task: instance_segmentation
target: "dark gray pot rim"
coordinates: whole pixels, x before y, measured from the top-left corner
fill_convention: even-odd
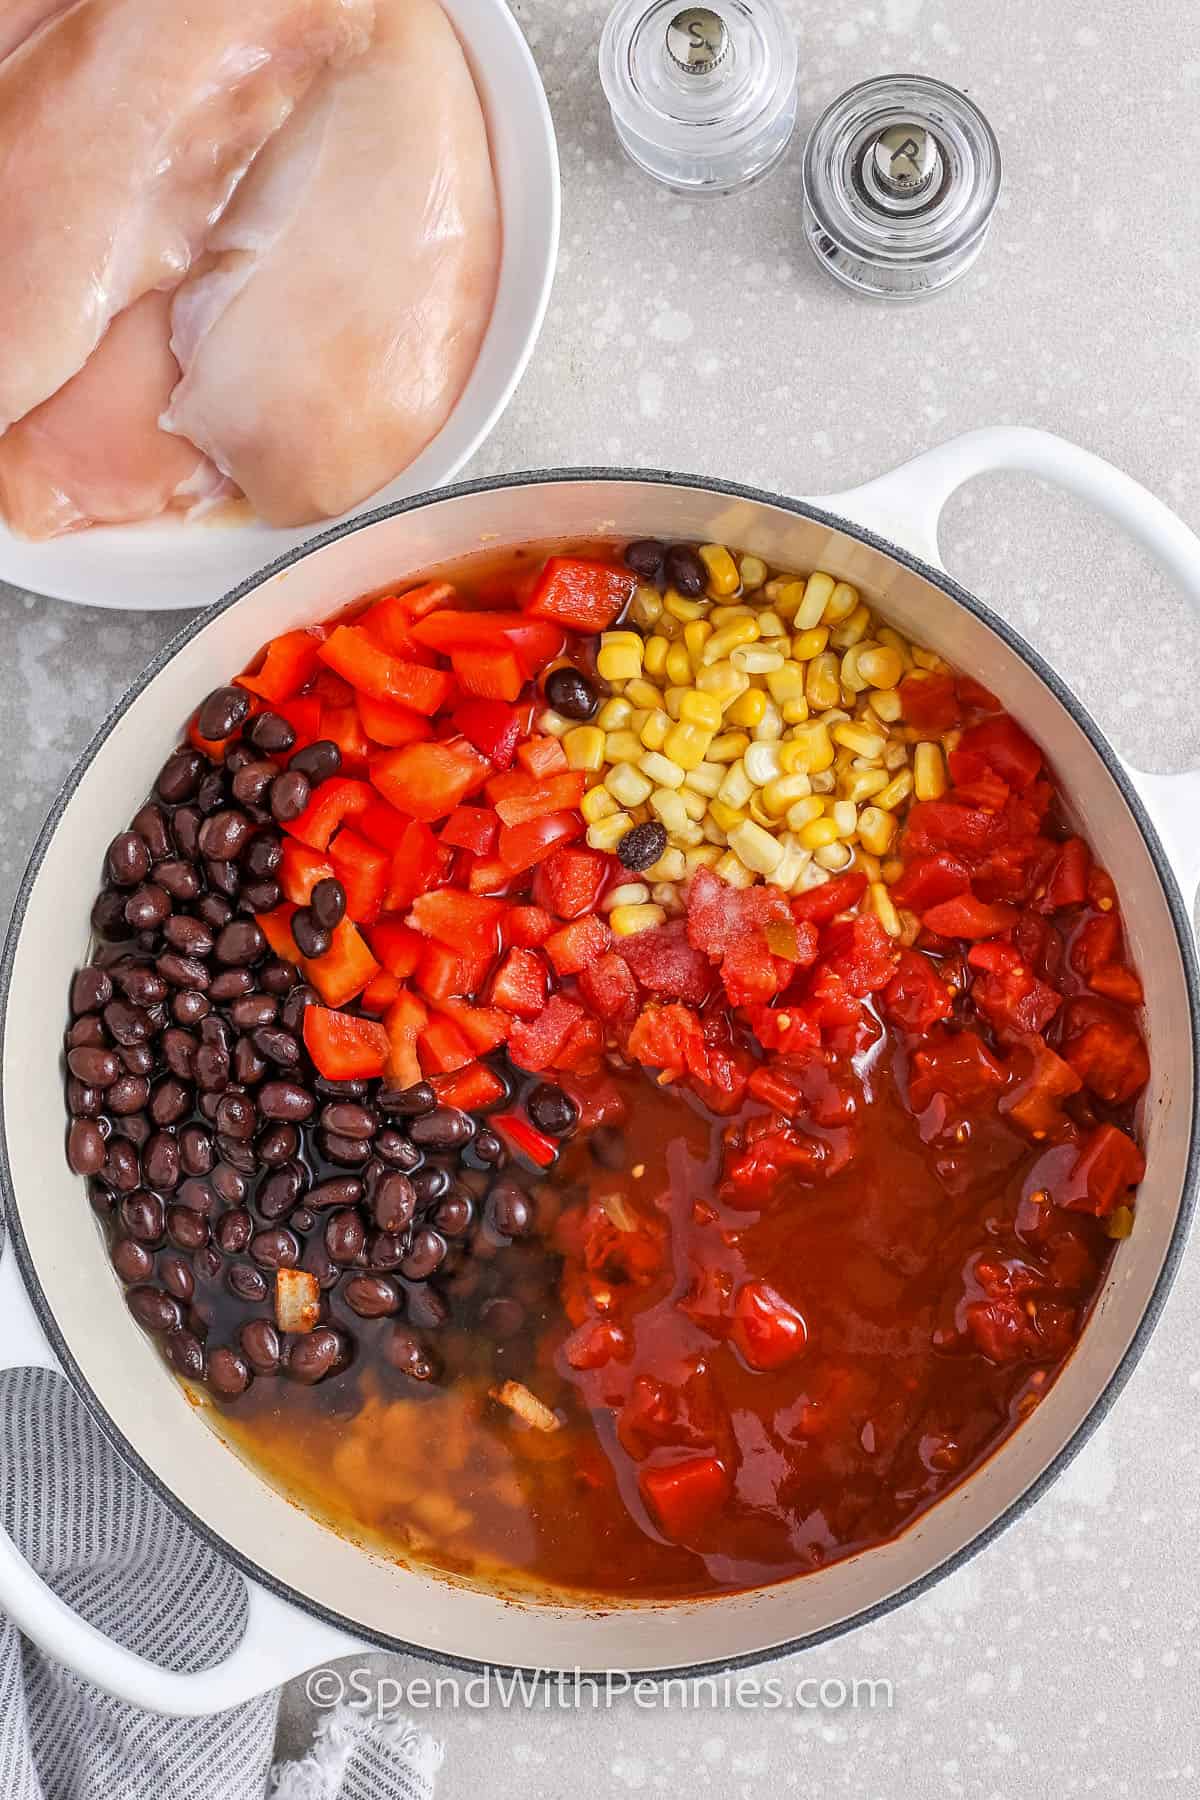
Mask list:
[[[526,472],[467,480],[392,503],[338,524],[278,558],[185,624],[133,683],[102,724],[64,782],[35,843],[17,894],[0,964],[0,1060],[3,1056],[13,962],[32,887],[49,843],[82,776],[127,709],[172,658],[214,618],[270,578],[312,553],[376,522],[476,493],[563,483],[621,483],[689,487],[720,496],[757,502],[817,522],[856,538],[931,583],[988,627],[1038,675],[1092,744],[1138,825],[1164,889],[1183,963],[1191,1022],[1193,1065],[1192,1123],[1187,1168],[1174,1229],[1157,1282],[1133,1337],[1111,1379],[1064,1445],[1023,1493],[958,1551],[910,1584],[837,1623],[736,1658],[646,1672],[656,1681],[751,1667],[827,1642],[880,1618],[923,1593],[975,1556],[1029,1509],[1075,1457],[1109,1411],[1147,1346],[1179,1267],[1195,1208],[1200,1162],[1200,973],[1190,915],[1153,823],[1104,734],[1060,676],[1013,628],[945,573],[863,527],[813,505],[748,486],[674,471],[583,467]],[[299,1609],[379,1648],[409,1654],[434,1664],[472,1671],[521,1667],[440,1653],[368,1627],[314,1601],[263,1570],[180,1501],[111,1420],[67,1346],[45,1296],[25,1239],[15,1201],[3,1116],[0,1111],[0,1187],[7,1226],[31,1303],[67,1377],[121,1458],[134,1467],[160,1499],[221,1557],[250,1579]],[[525,1673],[552,1678],[556,1671],[523,1669]]]

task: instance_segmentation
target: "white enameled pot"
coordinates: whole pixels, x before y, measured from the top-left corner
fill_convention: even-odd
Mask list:
[[[18,898],[3,967],[3,1171],[10,1235],[0,1272],[0,1364],[64,1368],[116,1448],[249,1579],[249,1622],[242,1644],[224,1664],[199,1674],[168,1674],[105,1639],[71,1612],[0,1537],[0,1604],[38,1644],[99,1686],[147,1708],[194,1714],[229,1706],[329,1657],[371,1644],[421,1650],[439,1659],[557,1669],[665,1671],[746,1661],[843,1631],[914,1594],[991,1538],[1069,1459],[1110,1402],[1146,1341],[1182,1247],[1196,1172],[1196,1079],[1200,1006],[1190,910],[1200,872],[1200,775],[1148,777],[1128,771],[1074,696],[1006,622],[963,591],[940,568],[935,530],[945,498],[968,477],[993,468],[1022,468],[1059,482],[1125,525],[1200,605],[1200,542],[1156,498],[1097,458],[1037,431],[1003,428],[963,436],[856,491],[803,503],[693,477],[580,470],[479,482],[404,502],[342,526],[286,557],[184,630],[105,723],[70,779],[39,839]],[[105,847],[139,803],[197,699],[245,663],[267,636],[323,617],[360,594],[485,546],[495,549],[555,535],[729,541],[788,568],[822,567],[859,585],[902,631],[935,647],[994,691],[1045,748],[1101,861],[1117,875],[1134,956],[1144,978],[1153,1078],[1143,1106],[1148,1166],[1132,1237],[1120,1245],[1079,1347],[1041,1405],[986,1465],[895,1541],[793,1582],[698,1602],[595,1606],[485,1592],[380,1559],[305,1515],[232,1454],[168,1373],[129,1316],[81,1187],[62,1161],[61,999],[87,945],[89,904]]]

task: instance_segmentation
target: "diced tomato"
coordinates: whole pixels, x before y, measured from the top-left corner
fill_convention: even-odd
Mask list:
[[[602,919],[593,913],[565,925],[546,940],[545,951],[559,979],[579,974],[607,951],[611,942],[611,931]]]
[[[1000,813],[1008,804],[1012,790],[1007,783],[985,764],[981,763],[978,772],[968,781],[956,782],[953,791],[953,800],[959,805],[994,813]]]
[[[819,1023],[805,1006],[782,1002],[774,1004],[756,1004],[745,1009],[751,1029],[764,1050],[787,1055],[801,1054],[820,1045],[821,1035]],[[769,1104],[773,1104],[757,1073],[750,1081],[751,1091]]]
[[[292,838],[285,835],[282,844],[282,854],[278,876],[279,884],[287,900],[298,906],[307,905],[314,887],[319,881],[334,877],[335,871],[332,862],[325,856]]]
[[[535,1128],[529,1120],[519,1113],[512,1112],[494,1115],[489,1123],[511,1150],[543,1169],[551,1167],[556,1158],[560,1147],[558,1142]]]
[[[585,1014],[573,1027],[555,1059],[555,1069],[559,1072],[577,1071],[592,1072],[598,1065],[604,1045],[603,1033],[597,1021]]]
[[[525,672],[514,650],[508,649],[459,649],[451,653],[452,668],[463,693],[476,697],[511,702],[517,699],[525,682]]]
[[[1013,928],[1017,922],[1018,914],[1015,908],[1007,904],[981,901],[967,891],[928,909],[921,915],[924,928],[942,937],[975,940],[996,936]]]
[[[1144,1001],[1144,991],[1140,980],[1135,972],[1122,964],[1114,963],[1094,971],[1089,980],[1089,985],[1097,993],[1128,1006],[1140,1006]]]
[[[487,784],[488,795],[503,825],[507,827],[518,826],[549,814],[577,808],[583,796],[586,780],[583,772],[567,771],[544,778],[515,773],[499,776]]]
[[[765,1280],[751,1280],[742,1284],[735,1295],[732,1338],[747,1364],[757,1371],[774,1370],[795,1359],[806,1348],[808,1335],[804,1317]]]
[[[992,942],[975,944],[968,954],[968,964],[976,972],[971,983],[971,996],[975,1005],[1002,1038],[1042,1032],[1061,1005],[1062,996],[1055,990],[1039,980],[1021,955],[1010,945]]]
[[[325,851],[338,828],[348,819],[362,814],[374,797],[369,783],[345,777],[333,777],[316,787],[304,812],[285,826],[286,831],[315,850]]]
[[[939,1028],[928,1036],[926,1043],[913,1053],[909,1084],[910,1101],[915,1112],[923,1112],[938,1093],[967,1106],[990,1101],[1005,1085],[1007,1077],[1004,1068],[992,1055],[978,1035],[972,1031],[952,1032]]]
[[[357,709],[364,733],[375,744],[387,747],[397,747],[429,739],[432,735],[432,728],[428,718],[411,708],[393,701],[375,699],[365,693],[359,693],[357,700]]]
[[[1149,1063],[1144,1041],[1130,1012],[1105,998],[1089,996],[1067,1000],[1062,1017],[1062,1054],[1091,1091],[1111,1105],[1123,1104],[1140,1092],[1149,1078]]]
[[[1087,880],[1091,859],[1087,845],[1081,837],[1071,837],[1061,844],[1049,873],[1043,903],[1045,907],[1052,910],[1081,904],[1088,898]]]
[[[398,996],[401,989],[401,980],[384,968],[365,987],[358,1001],[362,1011],[381,1019]]]
[[[322,625],[287,632],[269,641],[260,667],[255,672],[234,677],[237,684],[272,704],[287,700],[300,693],[312,674],[326,631]]]
[[[558,811],[515,826],[502,826],[498,839],[498,860],[510,875],[518,874],[545,861],[558,849],[583,835],[585,827],[582,817],[577,812]]]
[[[439,841],[444,845],[468,850],[474,854],[486,856],[494,850],[499,830],[499,821],[493,809],[476,806],[459,806],[449,815],[439,834]]]
[[[413,744],[383,754],[371,766],[371,781],[391,804],[414,819],[429,822],[443,818],[483,783],[491,771],[488,762],[463,738],[443,741]]]
[[[390,1044],[385,1071],[389,1085],[401,1089],[413,1086],[424,1079],[416,1044],[427,1023],[427,1011],[421,1001],[410,992],[403,990],[383,1020]]]
[[[274,955],[293,964],[300,962],[300,955],[292,935],[290,921],[296,909],[295,904],[286,901],[270,912],[257,914],[256,922],[262,931]]]
[[[439,1004],[450,997],[470,997],[480,990],[487,979],[493,958],[492,953],[486,950],[470,952],[462,948],[454,949],[435,940],[427,940],[420,955],[414,979],[417,989],[426,999]]]
[[[1073,1197],[1062,1202],[1068,1210],[1088,1212],[1097,1217],[1108,1217],[1125,1194],[1142,1180],[1145,1172],[1145,1159],[1140,1149],[1126,1133],[1107,1123],[1097,1127],[1084,1143],[1072,1168],[1069,1179]]]
[[[376,700],[398,703],[430,718],[444,706],[453,689],[453,678],[444,671],[429,668],[419,663],[403,660],[380,648],[363,628],[356,626],[337,626],[317,652],[321,660],[338,673],[358,692]]]
[[[999,826],[996,816],[981,809],[957,805],[952,799],[920,801],[911,807],[904,829],[904,844],[906,851],[921,852],[928,850],[950,849],[972,854],[981,854],[998,832]]]
[[[688,942],[686,925],[681,919],[617,940],[615,951],[625,961],[639,985],[659,998],[679,1000],[694,1006],[702,1005],[714,985],[714,972],[706,956]]]
[[[516,1065],[531,1072],[537,1072],[554,1067],[559,1053],[566,1044],[574,1028],[585,1015],[581,1005],[561,994],[552,994],[538,1014],[515,1025],[509,1039],[509,1057]],[[493,990],[493,999],[498,999]]]
[[[1072,938],[1068,955],[1069,966],[1088,980],[1094,972],[1120,959],[1121,951],[1121,924],[1115,912],[1095,914],[1087,917]]]
[[[390,917],[381,920],[370,930],[369,939],[372,951],[385,970],[402,980],[413,974],[426,941],[420,935],[398,919]]]
[[[494,957],[499,950],[499,922],[505,910],[503,901],[474,895],[450,888],[443,888],[417,897],[406,920],[413,928],[458,950]]]
[[[797,921],[821,925],[856,907],[866,891],[867,881],[866,875],[856,871],[834,877],[827,882],[791,899],[791,912]]]
[[[541,946],[555,929],[555,920],[543,907],[532,905],[510,907],[502,921],[501,931],[505,946],[529,948]]]
[[[549,984],[549,972],[544,958],[532,949],[514,948],[509,951],[492,979],[488,996],[491,1004],[521,1018],[535,1018],[546,1004]]]
[[[965,1325],[978,1350],[995,1363],[1003,1364],[1021,1361],[1053,1362],[1065,1354],[1075,1339],[1076,1317],[1074,1309],[1055,1301],[1043,1300],[1032,1303],[1032,1312],[1017,1298],[970,1302],[964,1310]]]
[[[530,616],[548,620],[581,632],[596,632],[608,628],[631,599],[636,586],[636,578],[632,572],[615,564],[577,557],[557,556],[548,558],[527,609]]]
[[[493,1051],[506,1041],[512,1029],[512,1019],[509,1014],[499,1009],[474,1004],[464,999],[449,998],[439,1002],[439,1010],[452,1020],[477,1056]]]
[[[889,1023],[910,1035],[922,1037],[936,1024],[949,1016],[952,1010],[952,994],[929,957],[912,949],[901,949],[895,974],[880,996],[880,1007]]]
[[[454,1020],[444,1013],[433,1013],[418,1038],[418,1053],[422,1068],[427,1075],[451,1073],[467,1066],[474,1060],[474,1051]]]
[[[1017,1083],[1000,1099],[1000,1111],[1018,1124],[1035,1139],[1041,1139],[1060,1129],[1065,1124],[1060,1101],[1078,1090],[1082,1084],[1074,1069],[1047,1046],[1041,1035],[1028,1034],[1014,1049],[1009,1059],[1009,1067],[1018,1077]]]
[[[695,1012],[677,1002],[667,1005],[648,1004],[643,1008],[629,1036],[627,1047],[629,1056],[648,1067],[676,1073],[691,1072],[703,1081],[707,1073],[706,1048],[702,1024]]]
[[[966,729],[956,749],[964,756],[979,755],[1011,788],[1026,789],[1039,775],[1043,762],[1042,753],[1034,741],[1005,713]]]
[[[638,989],[628,961],[616,951],[601,957],[579,973],[579,989],[588,1007],[602,1020],[611,1023],[632,1015],[638,1005]]]
[[[911,862],[891,888],[891,896],[896,905],[904,907],[919,914],[966,891],[970,884],[970,870],[960,858],[949,852],[943,851],[918,857]],[[819,894],[824,890],[819,888],[812,891]]]
[[[790,1080],[778,1069],[768,1064],[760,1064],[749,1077],[748,1092],[782,1118],[791,1119],[801,1112],[804,1102],[803,1090],[798,1084]],[[756,1009],[763,1014],[770,1014],[769,1006]]]
[[[456,1107],[465,1111],[481,1111],[493,1106],[506,1097],[507,1091],[503,1082],[486,1064],[476,1061],[452,1073],[433,1076],[432,1083],[440,1105]]]
[[[644,1503],[663,1535],[672,1541],[683,1542],[694,1536],[724,1504],[730,1492],[730,1482],[724,1465],[714,1456],[690,1457],[664,1466],[649,1466],[641,1468],[638,1478],[639,1489]]]
[[[388,886],[391,860],[388,854],[348,827],[342,827],[329,846],[329,856],[346,896],[346,914],[360,924],[370,925],[378,919]]]
[[[993,693],[972,677],[960,674],[957,679],[957,685],[960,702],[964,708],[971,712],[996,713],[1003,710],[1001,703]]]
[[[852,994],[862,997],[888,985],[898,969],[898,948],[874,914],[858,914],[852,918],[830,924],[822,931],[821,954],[824,966],[838,976]]]
[[[914,669],[903,679],[899,689],[904,722],[920,730],[934,732],[948,731],[960,723],[961,715],[953,676],[948,673]]]
[[[303,1034],[305,1045],[320,1075],[326,1079],[336,1081],[375,1078],[383,1073],[390,1046],[387,1030],[375,1020],[309,1004],[303,1012]]]
[[[535,885],[535,901],[559,918],[572,919],[594,909],[614,860],[597,850],[559,847],[539,867]]]
[[[502,701],[472,698],[464,698],[455,705],[451,714],[451,724],[478,751],[500,770],[508,769],[512,764],[521,734],[521,721],[516,709]]]
[[[517,759],[527,774],[541,778],[565,772],[568,766],[565,752],[559,740],[551,734],[532,736],[518,747]]]
[[[329,948],[321,957],[301,959],[305,976],[329,1007],[342,1007],[364,989],[380,968],[366,942],[351,919],[345,916],[332,934]]]

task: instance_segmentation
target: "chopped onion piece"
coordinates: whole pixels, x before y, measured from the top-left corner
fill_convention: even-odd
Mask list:
[[[509,1408],[529,1426],[545,1432],[551,1432],[560,1429],[560,1422],[554,1412],[541,1401],[523,1384],[512,1380],[506,1380],[500,1387],[490,1390],[491,1397],[499,1403]]]
[[[292,1268],[279,1268],[276,1274],[275,1299],[275,1317],[279,1329],[286,1333],[297,1334],[310,1332],[320,1321],[320,1292],[317,1277],[309,1271]]]

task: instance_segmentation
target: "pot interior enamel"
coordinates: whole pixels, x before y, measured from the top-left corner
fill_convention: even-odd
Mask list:
[[[991,1530],[1058,1458],[1103,1397],[1150,1307],[1183,1205],[1192,1130],[1194,1047],[1186,961],[1154,856],[1105,758],[1037,670],[949,591],[897,558],[811,511],[682,480],[562,477],[467,488],[341,529],[195,626],[102,734],[48,829],[28,886],[11,975],[4,1040],[3,1102],[13,1204],[59,1350],[120,1442],[247,1569],[366,1633],[458,1658],[547,1667],[660,1669],[732,1661],[835,1629],[925,1579]],[[701,1601],[596,1607],[486,1593],[380,1559],[309,1517],[233,1456],[167,1371],[129,1316],[82,1190],[62,1158],[61,1036],[69,975],[87,949],[89,908],[106,845],[141,801],[197,699],[245,664],[267,636],[323,617],[361,594],[476,550],[586,534],[729,542],[799,571],[819,566],[860,586],[902,631],[932,646],[986,684],[1045,747],[1101,860],[1117,877],[1133,953],[1145,983],[1153,1078],[1143,1109],[1149,1164],[1132,1238],[1121,1244],[1079,1349],[1040,1405],[980,1471],[896,1540],[815,1574],[765,1590]]]

